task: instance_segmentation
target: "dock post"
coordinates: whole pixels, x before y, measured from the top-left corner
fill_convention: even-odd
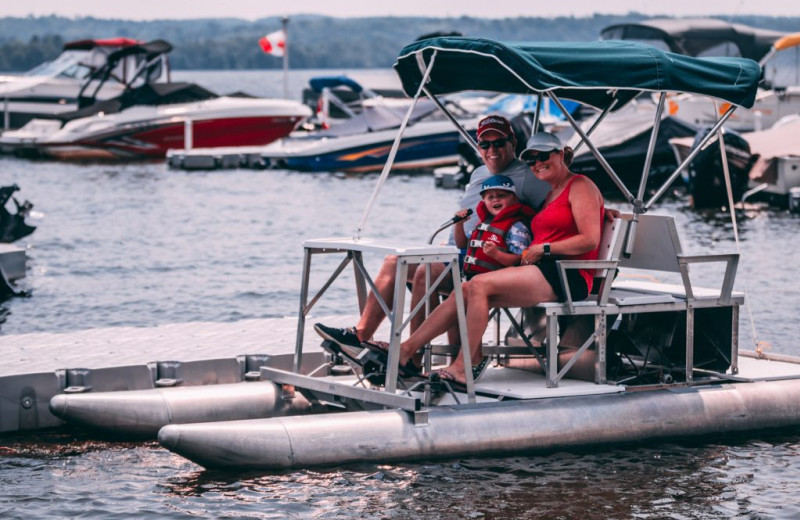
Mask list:
[[[192,149],[193,145],[193,121],[190,119],[186,119],[184,125],[184,150],[188,151]]]

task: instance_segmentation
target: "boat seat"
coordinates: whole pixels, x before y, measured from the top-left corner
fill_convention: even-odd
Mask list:
[[[732,292],[739,254],[684,255],[673,218],[662,215],[640,215],[636,222],[630,214],[605,223],[598,260],[588,261],[558,260],[560,278],[566,297],[565,302],[546,302],[519,312],[515,318],[509,310],[504,309],[512,324],[504,342],[509,346],[516,340],[518,353],[520,339],[527,349],[526,355],[535,357],[545,372],[548,387],[556,387],[558,383],[590,348],[594,349],[595,364],[594,377],[596,384],[607,383],[607,342],[611,338],[627,348],[622,354],[612,349],[614,355],[638,356],[645,365],[654,348],[661,351],[658,359],[667,359],[666,349],[681,350],[680,354],[671,353],[670,370],[684,371],[686,381],[692,381],[694,369],[695,333],[701,331],[704,369],[714,374],[729,369],[734,373],[737,369],[738,337],[738,308],[744,301],[744,294]],[[566,285],[566,269],[596,268],[594,293],[585,301],[573,301]],[[725,263],[725,273],[720,289],[693,287],[689,275],[689,264],[719,262]],[[653,338],[639,328],[652,325],[653,320],[636,317],[649,313],[675,313],[667,321],[686,330],[684,334],[662,332],[656,336],[669,344],[652,345]],[[628,270],[648,272],[652,275],[679,274],[682,283],[676,284],[616,278],[618,273],[626,274]],[[559,344],[559,330],[563,331],[561,339],[570,328],[583,331],[583,343],[569,345]],[[559,346],[575,349],[571,356],[559,366]],[[707,327],[722,328],[721,340],[712,341],[711,336],[702,330]],[[544,327],[537,327],[536,323],[543,314]],[[503,347],[496,350],[503,355]],[[594,326],[586,325],[593,320]]]

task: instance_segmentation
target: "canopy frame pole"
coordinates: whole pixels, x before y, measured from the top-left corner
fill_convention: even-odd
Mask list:
[[[635,243],[639,215],[646,212],[643,202],[656,142],[660,128],[661,120],[666,97],[666,92],[661,91],[658,104],[656,110],[655,116],[641,177],[637,197],[633,202],[633,213],[625,243],[624,250],[626,255],[632,254]]]
[[[685,167],[693,160],[712,138],[716,137],[716,133],[729,118],[738,107],[732,103],[726,111],[717,121],[707,134],[689,154],[644,206],[645,211],[649,209],[666,191],[671,184],[680,174]]]
[[[728,159],[724,139],[724,128],[720,127],[717,131],[717,137],[720,144],[720,153],[724,176],[734,238],[737,252],[741,256],[742,255],[737,221],[736,217]],[[754,350],[759,351],[761,347],[756,328],[749,296],[747,277],[740,277],[743,281],[745,297],[745,301],[744,306],[747,312],[751,328],[752,338]],[[714,105],[715,113],[718,113],[718,102],[714,99]]]
[[[611,111],[615,108],[619,101],[618,97],[611,102],[598,116],[587,131],[586,134],[587,136],[591,136],[595,130],[599,125]],[[580,139],[582,140],[577,144],[573,150],[573,152],[577,152],[580,147],[585,143],[584,139]]]
[[[384,167],[371,197],[364,211],[355,233],[354,240],[359,240],[361,236],[361,232],[364,228],[366,221],[383,184],[384,184],[393,164],[402,138],[411,116],[425,85],[428,80],[437,56],[437,51],[434,51],[415,95],[400,126]],[[418,57],[418,61],[422,67],[424,63],[424,58]]]
[[[567,110],[555,94],[551,91],[547,91],[548,95],[561,110],[572,126],[585,142],[603,168],[625,197],[630,204],[635,205],[635,200],[633,195],[624,184],[593,143],[590,141],[588,136]]]
[[[532,135],[538,133],[539,122],[540,120],[541,108],[543,101],[543,97],[541,92],[537,92],[537,105],[536,110],[534,114],[534,118],[531,131]]]
[[[475,141],[472,137],[463,127],[452,114],[436,96],[430,92],[427,87],[423,86],[423,91],[435,104],[440,110],[455,126],[459,133],[480,157],[480,151]]]
[[[662,116],[666,98],[666,92],[661,91],[657,107],[653,126],[648,147],[637,197],[639,201],[644,199],[647,182],[649,176],[649,172],[654,154],[655,147],[662,120]]]

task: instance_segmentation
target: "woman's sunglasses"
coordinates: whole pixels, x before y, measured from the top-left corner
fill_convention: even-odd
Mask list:
[[[481,149],[486,150],[492,147],[499,149],[504,147],[510,140],[509,138],[502,138],[491,141],[479,141],[478,145]]]
[[[555,151],[551,150],[546,152],[541,152],[535,155],[529,155],[524,159],[525,163],[529,166],[534,166],[537,161],[544,162],[548,160],[553,152]]]

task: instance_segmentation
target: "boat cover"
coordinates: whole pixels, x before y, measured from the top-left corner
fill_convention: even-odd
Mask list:
[[[143,44],[144,42],[130,38],[120,37],[119,38],[101,39],[90,39],[78,40],[65,43],[62,50],[90,50],[96,47],[125,47]]]
[[[797,144],[797,137],[800,132],[800,116],[794,115],[783,119],[768,130],[745,133],[741,136],[749,143],[751,153],[758,157],[748,175],[753,181],[775,183],[777,179],[777,162],[780,157],[796,157],[800,156]]]
[[[364,89],[361,85],[347,76],[326,76],[324,77],[316,77],[309,80],[310,87],[316,92],[321,93],[324,88],[333,88],[342,86],[350,88],[354,93],[359,93]]]
[[[106,114],[118,113],[123,110],[131,107],[148,105],[153,106],[202,101],[219,97],[215,93],[197,84],[185,82],[176,82],[172,83],[146,83],[138,87],[127,90],[115,98],[93,102],[77,110],[54,115],[51,119],[57,119],[66,122],[96,115],[102,112]]]
[[[800,131],[800,115],[792,115],[782,119],[772,127],[766,130],[742,133],[741,137],[748,143],[750,153],[757,158],[754,162],[749,172],[749,178],[754,181],[775,183],[777,174],[777,160],[782,157],[795,157],[800,156],[797,145],[797,136]],[[670,144],[681,159],[685,157],[693,144],[694,139],[690,137],[669,139]]]
[[[462,37],[438,37],[412,43],[403,48],[394,65],[407,95],[414,97],[433,54],[437,53],[427,88],[434,95],[448,94],[468,90],[479,90],[523,94],[553,91],[559,97],[570,99],[603,109],[612,103],[616,96],[620,101],[618,108],[643,91],[687,92],[719,98],[735,105],[749,108],[753,105],[761,72],[759,65],[750,59],[725,57],[695,58],[663,51],[648,45],[627,41],[501,43],[490,39]]]
[[[607,116],[591,135],[591,140],[627,187],[633,189],[640,184],[642,170],[649,146],[656,110],[655,103],[629,103],[626,108]],[[668,115],[666,111],[662,114],[651,163],[648,183],[660,182],[678,166],[670,141],[674,138],[687,137],[693,140],[699,129],[693,125]],[[572,171],[589,176],[604,193],[617,192],[616,188],[595,157],[586,146],[576,152],[570,167]],[[582,138],[570,128],[566,128],[557,135],[574,150]],[[582,128],[587,132],[593,121],[590,119],[581,123]]]

